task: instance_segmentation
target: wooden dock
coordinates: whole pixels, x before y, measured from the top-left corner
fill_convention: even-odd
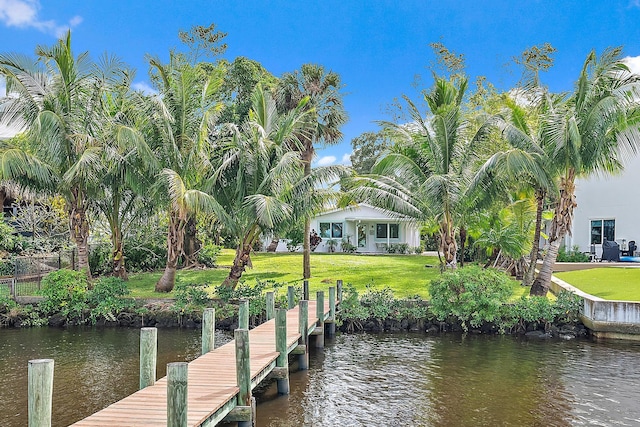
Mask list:
[[[187,426],[214,426],[227,417],[226,421],[233,420],[233,408],[241,409],[239,403],[239,390],[236,363],[236,344],[234,340],[199,357],[188,364],[187,397]],[[115,426],[168,426],[167,403],[167,376],[147,387],[74,424],[79,427],[98,426],[102,427]],[[276,360],[280,354],[276,349],[276,323],[274,318],[249,331],[250,367],[251,390],[270,375],[277,373]],[[324,331],[324,322],[332,323],[331,315],[335,315],[335,300],[325,302],[323,297],[318,299],[322,305],[322,319],[319,319],[319,312],[316,301],[308,301],[307,322],[307,336],[302,340],[299,326],[302,310],[297,306],[286,311],[286,343],[287,353],[308,353],[308,345],[301,345],[299,341],[308,343],[308,335],[322,335]],[[287,385],[288,391],[288,371],[286,371]]]

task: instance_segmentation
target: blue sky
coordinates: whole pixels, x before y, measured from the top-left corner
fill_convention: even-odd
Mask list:
[[[429,43],[440,40],[452,50],[465,55],[468,74],[472,77],[483,75],[500,89],[509,89],[520,78],[520,72],[512,63],[512,58],[530,46],[548,42],[558,49],[555,66],[544,78],[552,90],[570,90],[587,53],[593,48],[600,52],[606,47],[623,45],[632,67],[640,72],[640,0],[585,1],[531,0],[525,2],[488,0],[396,1],[331,0],[315,1],[252,1],[232,0],[184,1],[154,0],[68,1],[0,0],[0,52],[19,52],[32,55],[37,44],[51,45],[66,28],[71,28],[75,53],[88,49],[95,58],[104,52],[116,54],[139,71],[135,82],[142,87],[148,83],[145,53],[167,58],[169,49],[179,45],[177,34],[179,30],[215,22],[220,30],[228,32],[226,57],[231,60],[237,56],[245,56],[260,62],[276,76],[297,69],[305,62],[318,63],[340,74],[344,83],[345,103],[350,119],[344,129],[344,141],[338,145],[319,150],[316,164],[342,163],[351,151],[350,140],[363,132],[378,129],[374,121],[390,119],[384,110],[395,98],[405,94],[416,100],[419,95],[411,85],[416,74],[423,75],[423,86],[429,86],[431,81],[427,68],[434,60]]]

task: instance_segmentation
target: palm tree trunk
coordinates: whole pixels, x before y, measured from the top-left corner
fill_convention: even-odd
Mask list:
[[[549,238],[549,248],[545,257],[539,274],[532,286],[529,295],[546,296],[550,286],[552,273],[556,260],[559,249],[566,234],[571,232],[572,223],[574,210],[577,205],[575,201],[575,171],[571,168],[565,177],[561,178],[560,187],[560,195],[555,210]]]
[[[536,198],[537,204],[535,229],[531,253],[530,254],[530,262],[523,278],[523,286],[530,286],[534,283],[535,273],[539,251],[542,220],[542,216],[544,205],[545,192],[537,190],[536,193]]]
[[[303,241],[303,279],[309,279],[311,275],[310,257],[311,251],[310,239],[311,225],[311,219],[307,216],[305,219]],[[313,157],[313,147],[311,143],[309,148],[307,146],[307,150],[302,153],[302,157],[304,162],[304,176],[306,177],[311,174],[311,161]]]
[[[186,223],[184,237],[184,262],[183,264],[184,268],[189,268],[198,266],[198,254],[202,246],[200,241],[197,236],[197,225],[195,216],[193,214],[189,214]]]
[[[78,252],[78,267],[80,270],[85,269],[89,278],[91,275],[88,259],[88,247],[89,225],[88,220],[86,215],[85,202],[82,191],[76,188],[77,189],[72,189],[73,197],[69,211],[70,231],[71,237],[74,243],[76,244]]]
[[[464,266],[465,246],[467,238],[467,231],[465,227],[461,226],[460,229],[459,236],[460,234],[460,255],[461,253],[460,262],[460,267],[463,268]]]
[[[128,277],[125,266],[123,252],[123,244],[121,232],[118,228],[117,230],[112,230],[112,244],[113,250],[112,255],[113,275],[120,278],[124,280],[128,280]]]
[[[234,289],[246,268],[251,262],[250,257],[251,251],[256,238],[260,235],[260,228],[255,224],[247,233],[241,243],[237,246],[235,258],[227,278],[223,281],[222,285]]]
[[[445,267],[455,269],[456,267],[457,245],[455,237],[454,230],[452,224],[448,221],[443,221],[440,226],[441,246],[441,250],[443,254],[445,262]]]
[[[175,285],[175,279],[178,259],[183,250],[184,236],[184,220],[180,218],[177,212],[171,211],[169,214],[169,221],[167,243],[167,260],[165,270],[162,276],[155,285],[155,292],[171,292]]]

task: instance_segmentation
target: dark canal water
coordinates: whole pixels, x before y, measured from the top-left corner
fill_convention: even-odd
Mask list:
[[[291,372],[291,395],[278,397],[274,386],[267,387],[258,396],[258,426],[282,427],[293,426],[640,426],[640,345],[626,342],[538,341],[509,337],[447,335],[431,337],[418,334],[342,335],[328,342],[324,351],[312,350],[309,372]],[[138,384],[138,331],[125,329],[67,330],[38,328],[21,330],[0,329],[0,427],[26,426],[27,360],[38,358],[55,358],[53,425],[67,425],[135,391]],[[159,330],[159,377],[169,361],[193,360],[200,352],[199,331]],[[218,342],[227,341],[228,336],[218,334]]]

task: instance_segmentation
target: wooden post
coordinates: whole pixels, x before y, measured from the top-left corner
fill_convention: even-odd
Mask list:
[[[279,394],[289,394],[290,390],[288,373],[288,369],[287,338],[286,340],[287,332],[287,310],[283,309],[278,309],[276,312],[276,350],[279,354],[276,360],[276,367],[285,368],[287,372],[286,378],[277,378],[277,389]]]
[[[246,299],[241,299],[239,303],[239,312],[238,329],[247,329],[248,331],[249,325],[249,301]]]
[[[176,362],[167,364],[167,427],[187,427],[187,415],[188,409],[187,405],[188,399],[187,387],[188,375],[188,362]]]
[[[215,348],[215,308],[206,308],[203,313],[202,326],[202,355],[203,355],[211,351]]]
[[[28,427],[51,427],[51,422],[52,403],[53,387],[54,359],[37,359],[28,361]]]
[[[329,287],[329,302],[330,310],[329,314],[328,333],[329,336],[335,336],[336,326],[336,287]]]
[[[315,337],[315,344],[316,348],[324,348],[324,291],[317,291],[316,302],[316,314],[318,319],[316,325],[316,327],[319,332]]]
[[[299,354],[299,370],[308,370],[309,363],[308,342],[308,300],[301,300],[299,303],[299,331],[301,336],[298,343],[305,346],[305,350],[304,354]]]
[[[9,283],[9,289],[11,297],[15,300],[16,298],[16,276],[12,277]]]
[[[266,321],[268,321],[274,318],[275,316],[275,305],[274,292],[267,292],[266,297]]]
[[[342,302],[343,292],[343,281],[341,280],[337,280],[337,302],[338,304]]]
[[[308,280],[304,280],[303,283],[303,295],[302,299],[308,301],[309,299],[309,282]]]
[[[140,375],[139,388],[142,389],[148,386],[154,385],[156,380],[157,348],[157,328],[153,327],[141,328],[140,339]]]
[[[240,406],[250,407],[252,403],[251,386],[250,358],[249,337],[249,333],[248,329],[236,329],[234,332],[236,360],[237,385],[239,389],[237,397],[237,405]],[[251,427],[251,421],[238,422],[238,427]]]
[[[294,286],[288,286],[288,309],[291,309],[295,307],[295,290]]]

